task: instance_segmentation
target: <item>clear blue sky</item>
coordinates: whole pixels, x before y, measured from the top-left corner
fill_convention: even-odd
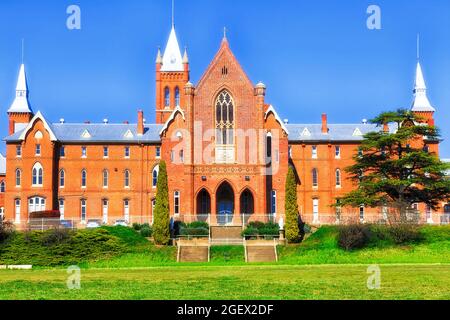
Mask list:
[[[254,83],[262,81],[268,86],[267,101],[276,107],[281,117],[289,119],[291,123],[319,123],[322,111],[328,113],[330,123],[359,123],[364,118],[371,118],[381,111],[410,106],[416,65],[416,33],[421,35],[421,60],[429,90],[428,95],[437,112],[437,123],[446,139],[441,148],[442,157],[450,157],[450,2],[446,0],[340,0],[291,1],[231,0],[176,0],[176,26],[181,47],[188,46],[191,65],[191,76],[194,83],[198,81],[218,49],[225,25],[228,30],[228,36],[232,49]],[[154,62],[158,45],[164,48],[170,30],[171,16],[171,0],[39,0],[0,0],[0,135],[7,136],[6,111],[13,100],[16,79],[21,59],[21,39],[26,38],[25,60],[34,111],[41,110],[50,121],[57,121],[63,116],[68,122],[99,121],[106,117],[112,122],[135,121],[137,108],[144,108],[148,122],[154,120]],[[69,31],[66,27],[66,9],[72,3],[81,7],[82,30]],[[382,30],[372,31],[366,28],[367,8],[371,3],[381,6]],[[2,143],[0,151],[5,151]]]

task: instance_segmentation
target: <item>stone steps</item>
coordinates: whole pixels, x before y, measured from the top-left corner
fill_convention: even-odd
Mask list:
[[[275,262],[279,259],[277,259],[276,247],[274,246],[269,246],[265,245],[261,246],[254,245],[256,246],[251,246],[247,245],[246,248],[246,262]]]
[[[179,246],[178,249],[178,262],[209,262],[209,247],[207,246]]]

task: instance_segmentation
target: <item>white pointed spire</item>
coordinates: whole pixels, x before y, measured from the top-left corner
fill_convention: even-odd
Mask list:
[[[25,65],[21,63],[16,89],[16,96],[14,101],[8,111],[8,112],[13,113],[31,113],[32,111],[28,99],[28,94],[29,94],[25,69]]]
[[[188,52],[187,54],[187,49],[186,47],[184,52],[183,59],[183,64],[185,64],[189,63]]]
[[[181,72],[184,70],[182,57],[177,38],[174,25],[172,28],[163,57],[163,63],[161,71],[166,72]]]
[[[427,89],[424,78],[420,62],[417,63],[415,84],[414,93],[414,100],[412,106],[412,111],[419,112],[434,112],[436,111],[432,106],[429,101],[427,95]]]

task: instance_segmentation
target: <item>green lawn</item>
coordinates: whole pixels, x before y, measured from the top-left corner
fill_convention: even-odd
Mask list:
[[[221,299],[399,299],[450,299],[450,265],[381,265],[381,288],[377,290],[367,290],[367,266],[359,265],[271,266],[231,266],[227,267],[211,266],[188,267],[186,266],[139,269],[87,269],[81,271],[81,290],[68,290],[66,284],[68,275],[66,270],[0,271],[0,299],[175,299],[192,299],[196,300]]]
[[[0,245],[0,264],[33,264],[33,271],[0,270],[0,299],[314,299],[450,299],[450,226],[439,227],[425,226],[420,229],[424,239],[399,246],[386,239],[376,239],[363,249],[347,252],[337,246],[337,227],[322,227],[300,245],[279,246],[279,262],[267,264],[245,264],[243,247],[211,247],[211,262],[200,264],[182,264],[176,262],[176,247],[156,247],[130,228],[107,228],[55,237],[53,233],[17,234],[9,240]],[[81,290],[68,290],[66,284],[68,275],[65,268],[72,264],[81,266]],[[368,276],[367,266],[375,263],[381,267],[381,290],[368,290],[366,285]]]

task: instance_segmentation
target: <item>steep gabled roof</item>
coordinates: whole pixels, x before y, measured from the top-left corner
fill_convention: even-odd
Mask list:
[[[236,65],[238,69],[242,74],[245,80],[249,86],[254,87],[252,82],[240,64],[231,50],[227,39],[223,38],[221,45],[218,51],[206,70],[196,86],[197,90],[201,89],[206,80],[214,69],[214,68],[218,63],[223,55],[227,55],[230,60]]]
[[[185,114],[183,110],[178,106],[173,110],[173,112],[172,113],[166,122],[161,129],[159,133],[159,135],[162,135],[168,128],[170,124],[175,118],[178,112],[179,113],[182,115],[183,120],[185,120]]]
[[[280,125],[282,129],[287,133],[285,134],[289,134],[289,131],[284,123],[279,116],[275,109],[271,104],[267,110],[266,109],[265,116],[265,121],[270,113],[272,113],[274,116],[276,120]]]
[[[21,141],[25,140],[26,136],[26,135],[32,128],[34,124],[38,119],[42,121],[44,125],[44,127],[48,132],[50,136],[51,141],[57,141],[56,135],[55,135],[51,126],[44,117],[40,111],[39,110],[36,114],[21,133],[19,137],[20,142]]]

